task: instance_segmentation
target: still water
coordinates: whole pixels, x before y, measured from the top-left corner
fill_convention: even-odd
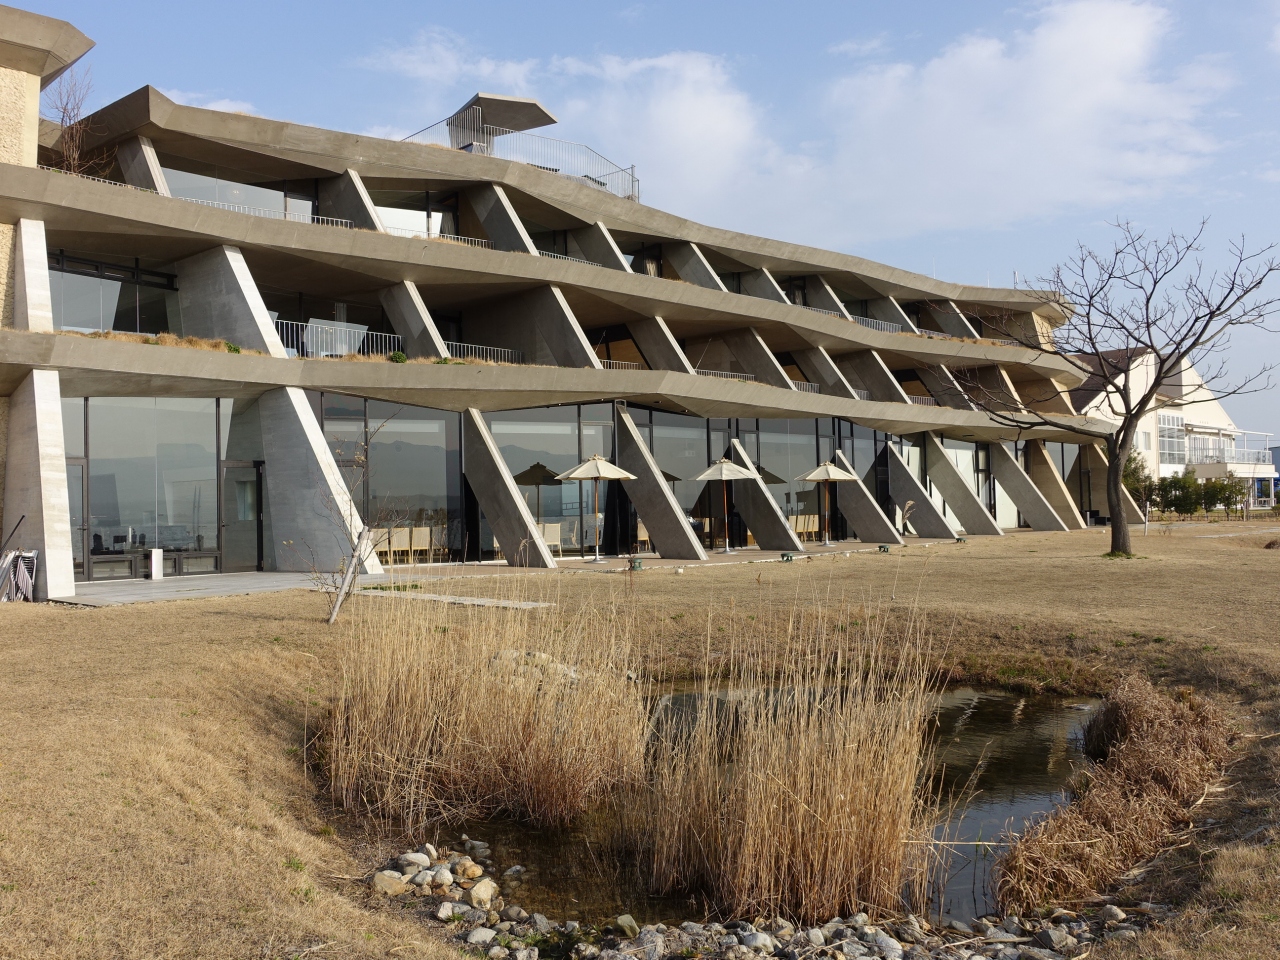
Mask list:
[[[958,810],[946,833],[953,850],[940,902],[944,916],[967,920],[993,910],[989,886],[991,865],[1000,849],[993,844],[1009,830],[1019,830],[1026,821],[1050,810],[1062,797],[1074,771],[1084,763],[1081,730],[1097,704],[1094,700],[958,688],[942,693],[936,716],[935,782],[945,794],[970,788],[969,801]],[[613,824],[609,814],[599,813],[566,831],[543,830],[505,821],[470,824],[461,831],[489,843],[498,873],[518,864],[526,870],[516,881],[503,880],[505,899],[554,919],[599,923],[630,912],[640,924],[704,919],[706,909],[696,900],[648,896],[633,868],[617,863],[608,844]],[[443,834],[440,840],[457,840],[457,834]],[[929,913],[936,916],[939,904],[935,903]],[[675,703],[677,712],[690,705]]]

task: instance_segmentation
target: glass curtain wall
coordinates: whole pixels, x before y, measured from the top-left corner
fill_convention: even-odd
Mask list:
[[[817,421],[811,419],[761,420],[759,422],[760,471],[769,489],[793,528],[802,539],[816,539],[819,529],[819,494],[813,482],[797,482],[795,478],[813,469],[819,464]]]
[[[131,265],[122,265],[70,254],[60,250],[48,254],[53,321],[55,329],[82,333],[127,332],[154,335],[181,329],[175,276],[141,268],[136,261]]]
[[[581,551],[589,544],[594,544],[596,524],[591,514],[591,491],[588,483],[555,481],[555,476],[568,470],[592,454],[612,456],[611,418],[609,423],[608,447],[604,447],[605,431],[600,423],[580,425],[577,405],[496,413],[485,416],[495,443],[552,552]]]
[[[293,180],[267,180],[252,173],[186,159],[162,157],[160,162],[172,196],[192,200],[310,222],[317,211],[318,181],[312,178]]]

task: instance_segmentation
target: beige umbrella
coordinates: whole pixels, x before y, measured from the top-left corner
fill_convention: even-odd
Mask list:
[[[822,493],[826,494],[826,482],[845,482],[859,479],[854,474],[839,467],[828,461],[796,479],[797,482],[813,482],[821,484]],[[831,545],[829,537],[830,526],[829,519],[829,501],[823,504],[824,510],[824,538],[823,545]]]
[[[729,545],[727,505],[727,485],[729,481],[736,480],[759,479],[759,475],[752,469],[745,468],[726,458],[722,458],[691,479],[695,481],[718,480],[722,482],[722,498],[724,517],[725,544],[724,553],[733,553]]]
[[[613,464],[606,458],[598,454],[592,456],[570,470],[558,475],[555,479],[560,481],[575,480],[592,480],[594,493],[595,533],[595,559],[591,562],[603,562],[599,552],[600,544],[600,532],[598,502],[598,484],[600,479],[615,479],[620,480],[637,479],[634,475]]]

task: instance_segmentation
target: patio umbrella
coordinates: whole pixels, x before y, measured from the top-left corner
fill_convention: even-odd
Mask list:
[[[637,479],[634,475],[615,465],[597,453],[570,470],[558,475],[555,479],[559,481],[574,480],[592,480],[594,493],[595,533],[595,559],[591,562],[602,562],[599,551],[600,545],[599,513],[598,506],[598,484],[600,479],[616,479],[620,480]]]
[[[743,467],[726,458],[722,458],[692,479],[696,481],[718,480],[722,482],[722,499],[725,528],[725,539],[724,554],[733,553],[729,545],[727,503],[727,482],[733,480],[759,479],[759,475],[754,470]]]
[[[821,484],[821,489],[825,495],[827,482],[845,482],[859,479],[855,475],[828,461],[796,479],[797,482],[813,482]],[[823,503],[824,527],[824,545],[830,545],[829,532],[829,503]]]
[[[541,486],[560,485],[561,482],[551,470],[540,462],[536,462],[512,478],[515,483],[522,486],[534,486],[536,490],[537,513],[536,519],[541,521],[540,498]]]

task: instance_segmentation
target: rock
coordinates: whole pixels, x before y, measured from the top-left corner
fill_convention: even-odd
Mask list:
[[[529,914],[517,905],[513,904],[505,908],[501,913],[502,919],[517,923],[521,923],[528,919]]]
[[[454,879],[453,875],[447,866],[439,866],[435,870],[432,876],[432,885],[440,887],[448,887],[452,886]]]
[[[958,920],[949,920],[946,925],[946,929],[967,936],[974,936],[974,930],[970,925]]]
[[[898,941],[884,933],[877,933],[874,940],[875,945],[887,960],[900,960],[903,956],[903,949],[901,945]]]
[[[429,869],[419,871],[410,878],[409,882],[418,887],[429,888],[432,882],[433,871]]]
[[[771,952],[775,947],[775,941],[769,934],[761,932],[753,932],[739,935],[739,940],[742,945],[758,952]]]
[[[1105,922],[1119,922],[1125,920],[1127,916],[1124,911],[1112,904],[1106,904],[1099,912],[1099,917]]]
[[[1014,934],[998,928],[991,928],[985,935],[986,942],[991,943],[999,943],[1003,944],[1016,942],[1021,938]]]
[[[590,960],[599,956],[600,952],[599,948],[592,944],[584,942],[575,943],[570,955],[577,960]]]
[[[639,933],[639,926],[630,914],[623,914],[614,919],[614,925],[624,933],[627,938],[635,938]]]
[[[430,857],[420,852],[408,852],[397,857],[397,863],[401,866],[402,870],[408,868],[415,868],[419,869],[432,866],[432,861]]]
[[[486,911],[474,908],[466,908],[465,905],[461,917],[464,923],[476,925],[483,925],[487,922],[488,914]]]
[[[485,874],[483,868],[479,865],[468,859],[464,859],[457,862],[455,866],[451,868],[454,875],[465,879],[477,879]]]
[[[409,891],[410,887],[402,880],[400,872],[385,870],[374,874],[371,880],[371,888],[376,892],[391,896],[397,896]]]
[[[727,960],[755,960],[755,955],[751,949],[739,943],[735,943],[726,949],[724,955]]]
[[[1024,929],[1019,918],[1015,916],[1011,916],[1004,918],[1001,926],[1005,931],[1016,936],[1023,936]]]
[[[820,929],[816,928],[809,928],[804,935],[810,944],[814,947],[822,947],[826,942],[826,937]]]
[[[691,936],[700,936],[704,934],[706,929],[703,925],[690,921],[686,921],[681,924],[679,929],[683,932]]]
[[[847,921],[847,925],[854,928],[865,925],[869,922],[869,917],[866,913],[861,912],[857,913]]]
[[[579,933],[581,926],[579,922],[571,920],[565,922],[563,925],[564,932],[570,934],[575,934]]]
[[[537,947],[523,947],[517,949],[514,953],[512,960],[538,960],[539,956]]]
[[[425,843],[419,848],[419,852],[427,856],[433,862],[439,858],[439,853],[436,847],[429,843]]]
[[[545,934],[549,933],[554,929],[554,925],[550,922],[546,916],[539,913],[535,913],[530,917],[530,921],[539,934]]]
[[[501,921],[493,924],[493,928],[499,933],[504,934],[509,933],[514,926],[513,922],[509,921]]]
[[[1054,951],[1036,947],[1029,946],[1025,946],[1020,949],[1018,956],[1020,960],[1064,960],[1063,955]]]
[[[1110,931],[1105,934],[1106,941],[1119,941],[1136,939],[1138,935],[1137,929],[1119,929],[1118,930]]]
[[[1034,935],[1034,939],[1039,946],[1054,951],[1062,953],[1077,946],[1077,941],[1065,931],[1056,927],[1046,926]]]
[[[495,945],[487,951],[486,956],[491,960],[506,960],[510,953],[508,949],[499,945]]]
[[[846,957],[853,958],[860,958],[868,955],[869,951],[865,945],[855,940],[846,940],[841,943],[839,948],[841,953]]]
[[[485,878],[478,881],[468,892],[468,899],[472,906],[481,909],[488,910],[493,899],[499,893],[497,884],[491,878]]]
[[[466,943],[473,945],[482,945],[487,944],[494,939],[496,935],[496,931],[483,927],[478,927],[470,932],[466,937]]]
[[[655,932],[647,935],[642,933],[639,942],[643,949],[644,960],[660,960],[666,953],[665,939],[662,935]]]
[[[440,921],[450,922],[454,919],[455,913],[455,907],[463,906],[449,901],[444,901],[437,907],[436,916]]]
[[[994,956],[995,960],[1019,960],[1021,951],[1014,947],[1004,946]]]
[[[526,872],[526,868],[520,865],[515,865],[506,870],[503,874],[503,878],[515,878]]]

